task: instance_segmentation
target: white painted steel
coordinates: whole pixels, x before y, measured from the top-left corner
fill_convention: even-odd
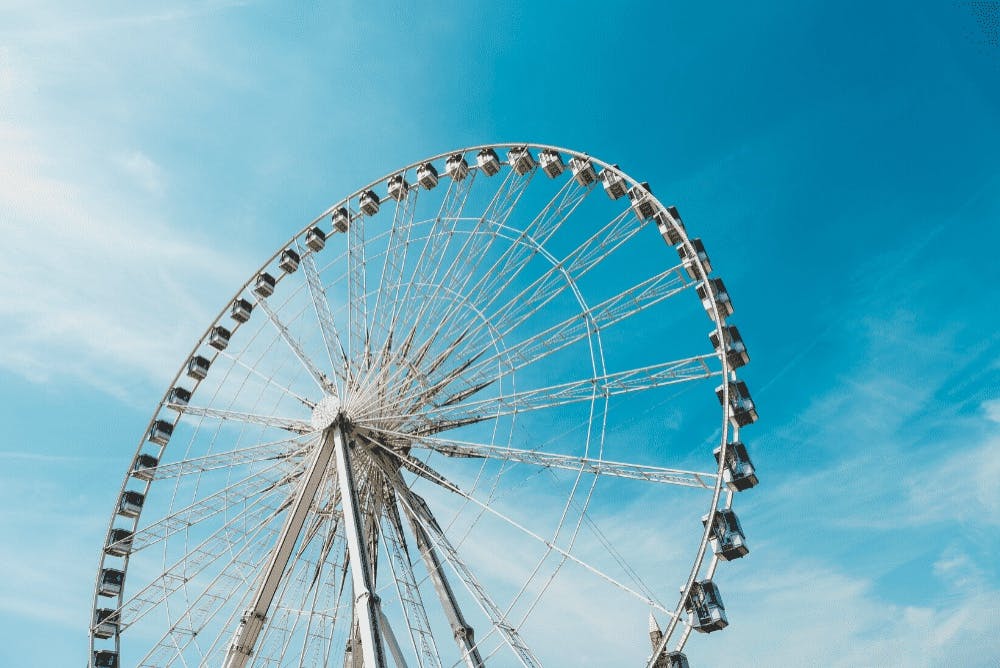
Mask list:
[[[323,479],[336,448],[342,448],[342,438],[338,427],[333,427],[325,433],[300,484],[297,494],[271,557],[262,573],[256,594],[234,637],[224,664],[225,668],[243,668],[252,654],[273,600],[305,521],[310,506]],[[347,507],[345,515],[355,509]],[[344,517],[350,528],[351,519]]]
[[[355,485],[349,445],[339,424],[335,424],[331,429],[335,446],[336,467],[344,519],[354,594],[354,612],[359,625],[359,634],[366,668],[382,668],[386,665],[382,641],[381,616],[378,597],[374,592],[372,566],[368,549],[368,539],[365,535],[364,519],[361,515]]]
[[[691,631],[683,606],[694,581],[715,575],[719,560],[707,553],[708,527],[703,530],[686,578],[651,587],[587,515],[599,479],[686,487],[713,511],[731,506],[733,493],[721,494],[726,445],[740,437],[723,407],[715,440],[724,454],[714,472],[609,459],[603,448],[613,398],[707,386],[737,376],[723,353],[661,350],[652,362],[608,364],[602,336],[624,330],[649,311],[700,303],[693,287],[709,292],[705,305],[718,337],[725,323],[702,263],[682,263],[669,246],[667,260],[650,273],[595,271],[632,250],[640,238],[668,236],[687,258],[695,254],[682,223],[653,196],[645,197],[640,218],[628,196],[611,203],[600,219],[585,216],[592,191],[614,181],[629,191],[639,184],[618,168],[580,153],[546,145],[504,144],[458,150],[472,166],[421,182],[415,169],[453,155],[455,151],[417,161],[349,195],[309,223],[252,275],[236,294],[256,305],[249,317],[229,323],[227,306],[185,358],[206,355],[211,365],[205,379],[186,378],[183,365],[173,382],[195,394],[186,404],[169,403],[169,390],[151,420],[165,420],[175,428],[170,441],[140,442],[137,452],[155,457],[120,487],[147,496],[143,517],[112,516],[108,526],[134,532],[128,553],[102,553],[99,569],[117,567],[130,575],[112,602],[95,591],[94,608],[115,607],[122,622],[112,639],[91,636],[91,648],[122,652],[122,663],[161,666],[222,661],[229,668],[259,665],[404,665],[481,667],[491,662],[541,665],[522,632],[565,563],[669,617],[648,665],[668,647],[683,648]],[[500,602],[490,593],[490,576],[465,559],[483,517],[494,518],[542,551],[523,569],[523,582]],[[539,532],[508,511],[504,478],[513,465],[561,478],[568,498]],[[512,447],[515,428],[536,415],[552,421],[571,415],[583,425],[581,438],[564,440],[571,453],[550,449],[557,432],[528,447]],[[442,524],[415,487],[421,484],[475,510],[460,531],[460,513]],[[349,212],[345,231],[326,233],[326,245],[305,246],[305,234],[341,207]],[[582,531],[591,531],[624,574],[612,574],[577,548]],[[534,195],[539,151],[573,170],[552,169],[541,181],[545,196]],[[252,292],[254,278],[265,270],[276,276],[275,291],[266,299]],[[285,248],[298,251],[300,272],[277,272],[273,266]],[[220,323],[234,330],[224,352],[203,344]],[[500,153],[498,172],[483,171],[474,158],[484,148]],[[672,609],[659,602],[680,584],[680,596]],[[584,161],[595,167],[595,178],[579,178]],[[468,597],[452,589],[446,570],[460,581]],[[440,616],[455,642],[441,643]],[[437,471],[442,462],[462,478],[457,481]],[[162,552],[162,567],[148,568],[152,553]],[[729,384],[722,382],[722,406],[729,406]],[[389,591],[395,612],[378,603]],[[416,545],[420,560],[411,560],[408,543]]]

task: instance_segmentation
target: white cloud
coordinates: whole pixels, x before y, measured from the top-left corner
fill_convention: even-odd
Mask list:
[[[249,264],[233,258],[226,249],[215,249],[210,238],[184,230],[159,216],[155,207],[148,207],[143,195],[98,190],[85,171],[75,167],[73,157],[53,150],[34,134],[0,124],[0,137],[6,147],[0,161],[0,243],[5,250],[5,261],[0,267],[0,314],[6,325],[0,333],[0,367],[40,383],[55,377],[72,377],[124,397],[126,385],[153,380],[165,383],[228,292],[238,286]],[[161,182],[156,165],[135,151],[128,160],[129,168],[147,190],[157,190]],[[99,164],[86,166],[90,171],[113,168]]]
[[[163,196],[166,187],[163,174],[159,165],[139,150],[133,150],[116,156],[116,161],[128,176],[132,178],[140,187],[150,195]]]
[[[979,584],[987,576],[982,567],[971,557],[965,552],[958,549],[953,546],[948,546],[941,554],[938,559],[933,565],[933,573],[940,579],[950,584],[953,589],[961,590],[971,593],[975,593]]]
[[[1000,423],[1000,399],[995,399],[984,402],[982,406],[987,417],[991,422]]]
[[[16,87],[15,70],[11,62],[12,50],[8,47],[4,46],[0,48],[0,93],[7,95]]]
[[[952,452],[921,467],[907,479],[905,496],[911,522],[920,523],[957,521],[987,523],[995,526],[1000,525],[1000,487],[997,483],[1000,478],[1000,438],[988,438],[979,444],[971,443],[965,448]]]
[[[900,605],[886,601],[872,580],[847,575],[835,567],[785,551],[770,554],[760,550],[753,558],[752,573],[741,579],[724,578],[722,591],[731,626],[703,641],[697,635],[688,646],[687,655],[700,665],[728,665],[735,659],[747,666],[906,666],[914,668],[951,665],[990,666],[1000,651],[1000,639],[995,634],[995,621],[1000,613],[1000,592],[988,587],[972,590],[954,585],[942,604]]]

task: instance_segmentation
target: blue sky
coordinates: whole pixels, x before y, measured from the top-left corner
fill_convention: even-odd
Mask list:
[[[250,272],[295,230],[349,190],[424,156],[471,144],[520,140],[567,146],[619,163],[677,206],[707,245],[737,304],[739,325],[754,358],[746,373],[763,415],[750,442],[763,484],[737,501],[754,552],[734,566],[724,592],[732,626],[688,652],[701,665],[994,665],[999,655],[1000,575],[994,556],[1000,546],[1000,340],[996,307],[1000,205],[1000,66],[995,3],[783,3],[764,8],[735,3],[696,8],[673,3],[437,3],[421,10],[374,2],[292,10],[273,2],[165,3],[156,10],[120,2],[82,10],[71,4],[13,1],[0,22],[0,326],[0,562],[6,575],[0,589],[0,664],[70,665],[84,653],[93,571],[116,488],[150,412],[198,333]]]

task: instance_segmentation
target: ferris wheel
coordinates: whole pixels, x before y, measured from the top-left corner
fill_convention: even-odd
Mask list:
[[[757,420],[755,405],[736,371],[750,359],[739,332],[728,320],[733,305],[699,238],[690,238],[676,208],[663,206],[646,184],[587,154],[551,146],[511,144],[463,148],[410,164],[344,197],[291,237],[242,286],[197,341],[154,412],[127,470],[103,541],[95,586],[89,660],[93,667],[181,665],[399,667],[562,665],[615,652],[614,665],[684,668],[691,631],[712,632],[728,625],[715,575],[718,564],[748,554],[746,539],[732,507],[733,495],[758,483],[739,430]]]

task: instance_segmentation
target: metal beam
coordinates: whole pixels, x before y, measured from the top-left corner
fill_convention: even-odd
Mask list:
[[[327,429],[307,470],[279,538],[265,569],[257,591],[235,634],[224,663],[224,668],[244,668],[252,653],[266,621],[267,614],[306,518],[314,497],[323,479],[335,447],[335,435],[339,433],[339,424]]]
[[[338,479],[341,492],[341,501],[352,576],[355,614],[358,624],[365,668],[386,668],[382,639],[379,600],[374,591],[371,562],[359,511],[349,448],[339,421],[327,429],[332,435]]]
[[[389,622],[380,607],[379,612],[379,617],[385,637],[387,643],[397,668],[408,668],[408,665]]]
[[[381,453],[376,451],[371,454],[387,477],[396,494],[393,503],[403,500],[400,506],[406,516],[416,540],[417,546],[439,598],[454,635],[457,644],[467,668],[485,668],[485,664],[478,650],[474,637],[474,630],[467,622],[460,608],[457,598],[446,577],[442,562],[434,548],[432,540],[424,528],[424,523],[430,521],[436,526],[436,521],[423,499],[408,488],[397,467]],[[426,515],[418,519],[417,513]]]
[[[523,463],[536,466],[646,481],[707,489],[714,489],[716,474],[683,470],[544,452],[539,450],[527,450],[426,437],[406,441],[409,446],[427,448],[451,457],[466,458],[485,458],[499,461]]]
[[[467,622],[459,606],[458,601],[445,575],[442,562],[435,551],[432,541],[415,515],[416,510],[404,504],[403,509],[416,539],[418,550],[423,558],[429,575],[434,585],[453,632],[455,639],[467,668],[485,668],[485,664],[476,645],[473,628]],[[424,501],[411,492],[409,502],[416,507]],[[397,493],[405,494],[409,491],[400,478],[399,482],[403,487],[396,486]],[[432,514],[429,521],[434,521]],[[426,507],[425,502],[422,507]]]

